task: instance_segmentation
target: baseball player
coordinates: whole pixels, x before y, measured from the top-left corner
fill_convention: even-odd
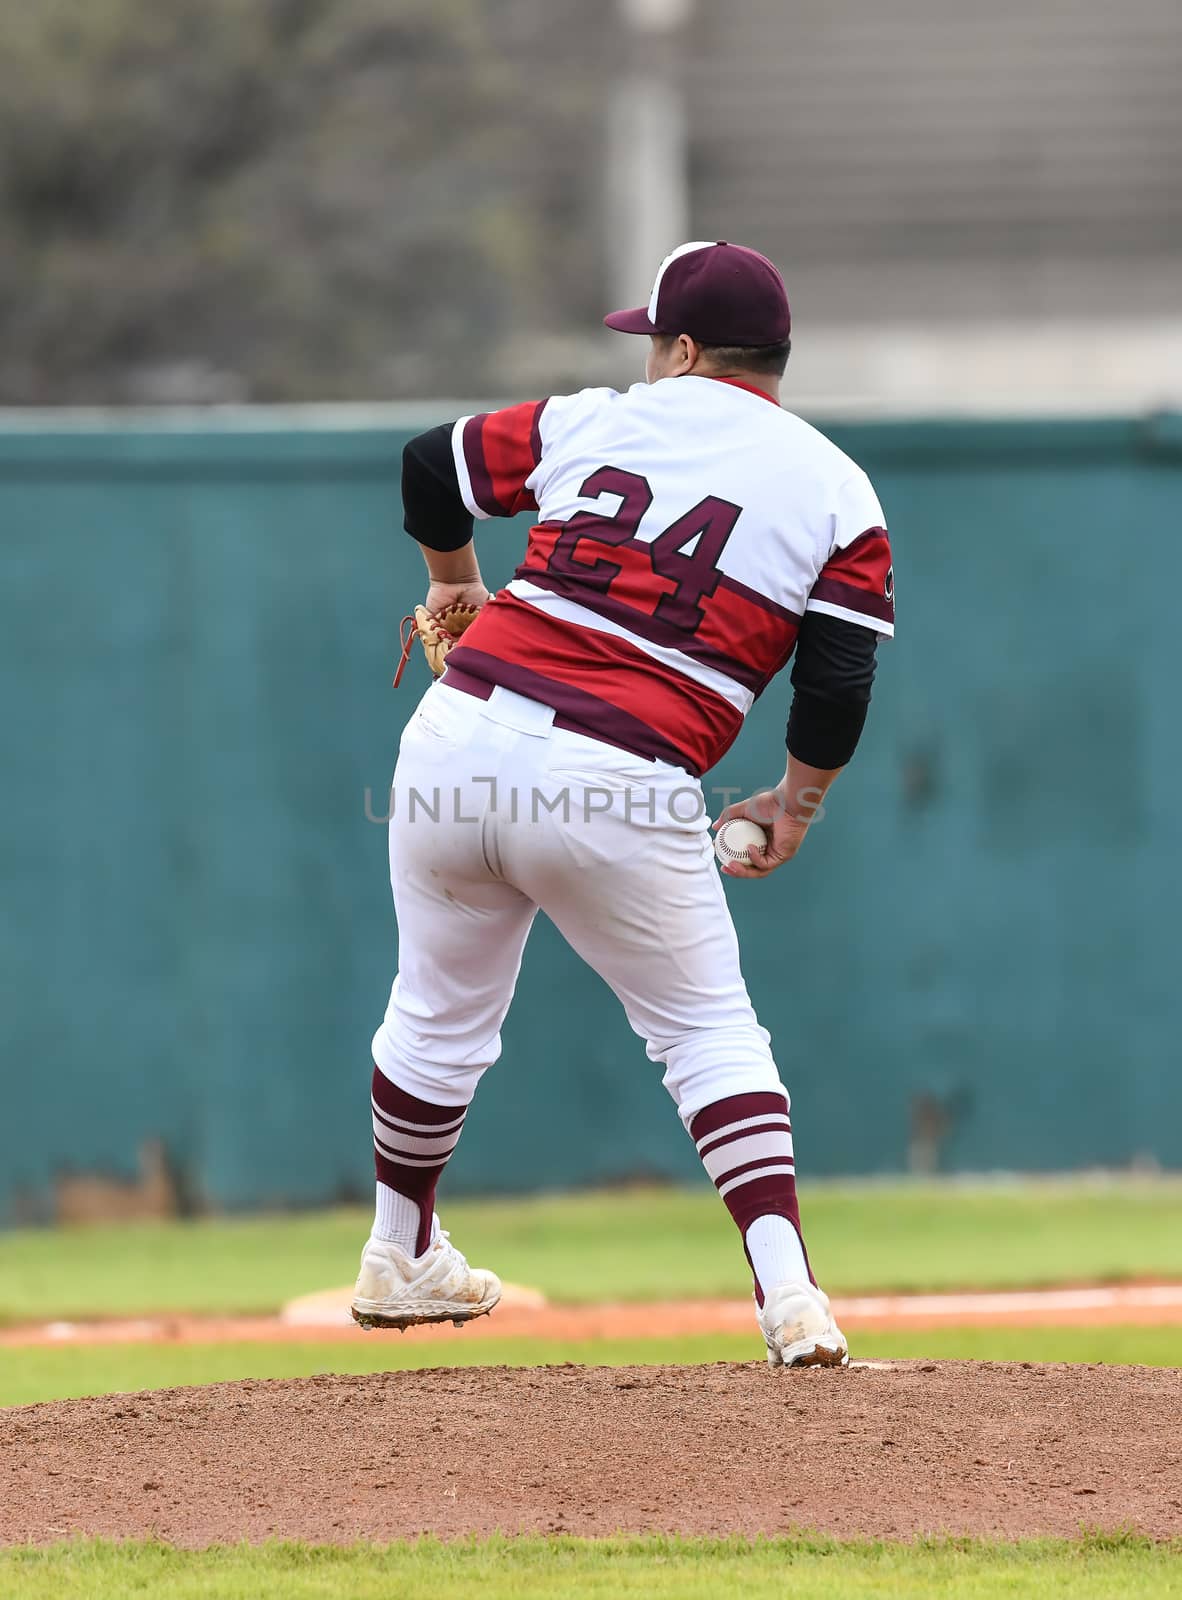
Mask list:
[[[811,1271],[801,1235],[787,1093],[744,986],[735,930],[714,860],[700,780],[730,748],[753,701],[795,654],[785,773],[773,787],[722,812],[762,823],[767,843],[724,871],[762,880],[794,857],[825,793],[853,753],[868,709],[878,637],[893,633],[893,573],[884,516],[866,475],[830,441],[779,404],[791,324],[784,284],[774,265],[756,251],[721,241],[683,244],[661,262],[647,306],[606,316],[608,327],[649,338],[645,380],[622,393],[600,387],[474,416],[423,433],[406,447],[402,469],[406,529],[422,548],[430,583],[416,626],[438,678],[404,728],[393,783],[389,857],[401,955],[384,1020],[375,1037],[372,1101],[378,1200],[352,1307],[363,1327],[470,1319],[496,1306],[501,1284],[491,1271],[471,1268],[438,1225],[434,1194],[482,1075],[495,1062],[530,928],[539,907],[620,999],[738,1229],[753,1276],[758,1319],[772,1366],[846,1365],[847,1344]],[[537,512],[516,576],[491,599],[483,585],[472,537],[474,520]]]

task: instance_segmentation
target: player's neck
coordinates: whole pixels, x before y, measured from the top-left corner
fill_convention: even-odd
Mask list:
[[[764,396],[778,406],[781,404],[780,379],[774,375],[735,370],[737,371],[713,371],[696,375],[708,377],[744,388]]]

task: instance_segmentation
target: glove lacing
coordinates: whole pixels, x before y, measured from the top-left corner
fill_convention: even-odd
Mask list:
[[[438,644],[454,645],[457,637],[445,626],[445,619],[455,610],[464,610],[461,606],[451,605],[441,612],[427,614],[427,624],[420,624],[416,616],[412,614],[403,617],[400,624],[401,655],[393,682],[393,687],[398,687],[415,642],[423,628],[428,629]]]

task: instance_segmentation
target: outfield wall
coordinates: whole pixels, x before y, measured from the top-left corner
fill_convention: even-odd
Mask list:
[[[260,414],[201,423],[0,421],[0,686],[4,747],[0,1219],[50,1214],[56,1181],[86,1171],[131,1176],[143,1141],[161,1138],[191,1204],[233,1208],[361,1195],[368,1185],[367,1051],[396,958],[382,827],[366,816],[383,810],[398,732],[417,694],[390,689],[399,615],[423,587],[418,554],[400,529],[398,467],[405,418],[381,415],[323,423]],[[1174,607],[1182,587],[1182,416],[1084,421],[841,423],[830,430],[873,474],[894,533],[900,637],[882,649],[879,686],[864,744],[799,861],[768,885],[731,884],[752,992],[794,1096],[800,1164],[805,1173],[876,1173],[934,1161],[943,1169],[1061,1168],[1146,1161],[1182,1166],[1182,1011],[1178,938],[1182,761]],[[455,1189],[515,1189],[695,1172],[692,1150],[611,996],[541,924],[532,940],[502,1062],[484,1086],[454,1164]],[[779,774],[788,685],[766,694],[715,779],[746,790]],[[486,572],[501,581],[515,564],[525,525],[480,527]]]

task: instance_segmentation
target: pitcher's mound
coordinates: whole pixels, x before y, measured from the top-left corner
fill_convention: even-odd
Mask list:
[[[921,1533],[1076,1536],[1081,1527],[1133,1528],[1155,1536],[1182,1535],[1182,1371],[954,1362],[901,1362],[839,1370],[772,1372],[763,1364],[660,1368],[471,1368],[219,1385],[0,1410],[0,1538],[10,1542],[57,1540],[67,1534],[154,1535],[186,1545],[277,1536],[327,1542],[527,1529],[585,1534],[654,1530],[720,1535],[810,1529],[842,1536],[906,1537]]]

